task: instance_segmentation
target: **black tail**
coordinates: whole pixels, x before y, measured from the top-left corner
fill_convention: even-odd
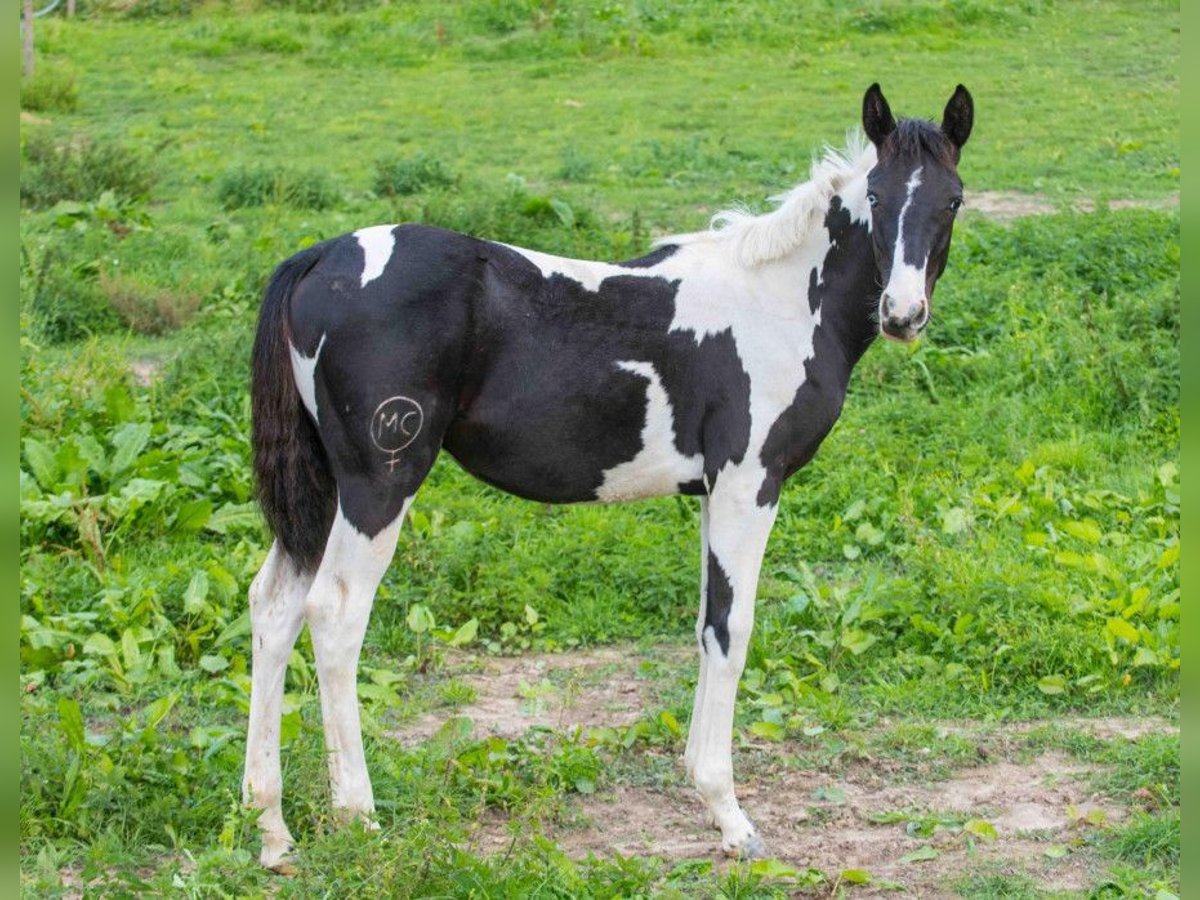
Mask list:
[[[298,283],[318,261],[326,248],[317,244],[289,258],[276,269],[266,289],[258,323],[252,359],[252,435],[253,463],[258,496],[266,521],[284,550],[303,570],[314,571],[319,565],[336,511],[337,490],[317,428],[303,406],[294,378],[289,348],[290,336],[288,317],[291,296]]]

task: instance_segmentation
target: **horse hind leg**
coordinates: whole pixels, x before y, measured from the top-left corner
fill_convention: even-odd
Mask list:
[[[267,868],[281,869],[294,842],[281,813],[282,781],[280,755],[280,730],[287,663],[303,622],[304,605],[313,577],[301,570],[276,541],[272,546],[265,562],[249,588],[249,611],[251,624],[252,664],[250,708],[243,787],[243,802],[262,810],[258,822],[262,835],[261,863]]]
[[[326,550],[304,604],[304,616],[309,625],[316,661],[334,813],[340,820],[360,817],[373,827],[374,799],[363,748],[357,690],[358,662],[376,590],[393,557],[402,521],[411,503],[414,487],[382,530],[370,535],[358,529],[347,517],[340,503],[328,540]]]

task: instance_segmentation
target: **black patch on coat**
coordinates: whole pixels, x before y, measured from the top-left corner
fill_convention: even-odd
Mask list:
[[[823,263],[819,286],[814,272],[810,278],[809,298],[821,312],[821,321],[813,336],[813,357],[804,363],[805,378],[788,408],[773,423],[759,455],[767,474],[756,498],[760,507],[776,503],[784,480],[809,461],[840,415],[852,368],[877,334],[872,315],[880,291],[873,266],[862,263],[872,258],[871,236],[865,224],[857,224],[835,195],[825,219],[832,243]]]
[[[320,437],[328,454],[344,513],[356,528],[373,537],[396,517],[405,499],[413,495],[443,446],[476,477],[516,495],[546,502],[592,501],[608,470],[639,455],[648,406],[646,376],[620,367],[625,360],[651,364],[672,404],[675,448],[684,456],[702,454],[706,472],[743,459],[749,442],[749,382],[730,330],[697,341],[691,331],[670,332],[678,283],[650,274],[613,275],[592,291],[565,275],[543,276],[537,266],[512,248],[427,226],[396,227],[393,252],[380,276],[360,288],[364,252],[352,233],[326,243],[319,260],[292,293],[289,323],[291,342],[309,358],[321,348],[314,374]],[[406,410],[420,406],[421,432],[399,452],[389,453],[371,441],[371,422],[376,412],[394,396]],[[663,259],[673,248],[655,251]]]
[[[678,493],[687,496],[702,496],[708,494],[703,479],[695,479],[690,481],[678,484]]]
[[[730,642],[728,622],[733,600],[733,590],[727,576],[715,554],[710,549],[708,557],[707,591],[705,613],[704,630],[712,628],[716,640],[723,654],[728,657]]]

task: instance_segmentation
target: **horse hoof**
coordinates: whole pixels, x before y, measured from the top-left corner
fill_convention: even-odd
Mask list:
[[[722,848],[727,857],[743,860],[750,860],[767,858],[768,854],[765,844],[757,833],[752,833],[739,844]]]
[[[292,841],[282,839],[273,839],[264,837],[260,858],[260,864],[265,868],[278,874],[288,876],[295,875],[297,870],[291,859]]]

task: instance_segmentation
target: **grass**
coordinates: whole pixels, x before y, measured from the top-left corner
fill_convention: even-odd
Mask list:
[[[38,21],[39,81],[23,87],[22,157],[22,881],[28,895],[61,895],[65,880],[105,893],[631,896],[764,896],[856,890],[839,872],[790,874],[643,855],[572,859],[546,835],[577,814],[579,798],[620,785],[676,790],[694,667],[654,651],[688,641],[695,612],[696,504],[684,498],[619,507],[553,508],[507,499],[441,460],[425,486],[377,602],[363,658],[364,722],[383,835],[331,827],[314,672],[306,636],[288,671],[285,811],[304,848],[301,875],[280,881],[256,869],[254,826],[238,795],[249,680],[244,594],[268,543],[251,500],[245,376],[258,293],[274,263],[309,242],[380,220],[420,220],[555,252],[602,258],[636,256],[656,234],[701,226],[715,208],[762,197],[802,178],[811,152],[852,126],[864,86],[878,77],[899,113],[935,115],[958,79],[975,93],[979,119],[961,167],[967,187],[1101,201],[1099,211],[995,224],[968,210],[961,221],[928,336],[914,347],[876,346],[856,370],[845,414],[812,464],[790,481],[764,567],[758,621],[737,714],[742,777],[771,778],[780,766],[829,770],[882,759],[894,784],[934,782],[977,762],[977,743],[938,728],[946,718],[981,722],[993,757],[1059,751],[1094,769],[1094,789],[1131,815],[1084,840],[1096,892],[1178,890],[1178,738],[1098,739],[1067,725],[1007,735],[1008,723],[1087,715],[1178,717],[1179,613],[1179,221],[1175,212],[1105,209],[1105,199],[1162,199],[1178,192],[1178,11],[1109,2],[790,4],[465,2],[388,5],[342,0],[221,7],[171,1]],[[473,701],[448,648],[456,641],[476,655],[515,654],[629,642],[646,650],[649,708],[636,725],[575,736],[537,732],[489,744],[456,731],[401,749],[386,733],[400,721]],[[1042,871],[974,867],[937,884],[972,896],[1035,896]],[[472,847],[482,823],[509,816],[516,840],[497,855]],[[150,385],[132,378],[132,359],[154,362]]]

